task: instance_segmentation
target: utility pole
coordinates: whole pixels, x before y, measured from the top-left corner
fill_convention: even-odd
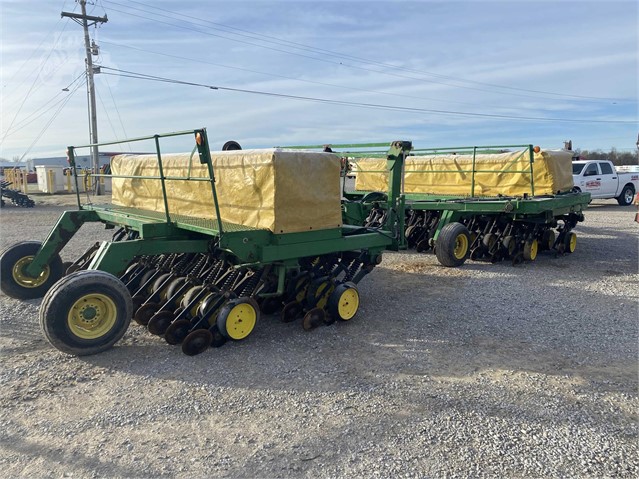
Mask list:
[[[86,55],[86,64],[89,111],[90,121],[90,143],[95,145],[98,141],[97,121],[95,91],[94,80],[94,70],[92,58],[92,46],[90,42],[88,27],[100,23],[106,23],[108,20],[107,16],[102,17],[90,16],[86,14],[86,0],[77,0],[81,7],[81,14],[77,14],[72,12],[61,12],[61,17],[68,17],[83,26]],[[92,162],[93,169],[95,174],[100,174],[99,156],[98,147],[94,146],[91,150]],[[99,179],[96,183],[95,195],[101,195],[100,184]]]

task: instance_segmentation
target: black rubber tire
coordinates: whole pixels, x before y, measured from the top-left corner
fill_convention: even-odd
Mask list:
[[[46,338],[54,347],[63,352],[78,356],[92,355],[109,349],[124,335],[130,324],[132,313],[132,303],[130,294],[125,285],[116,277],[106,272],[95,270],[83,270],[64,277],[51,288],[44,298],[40,308],[40,324]],[[85,339],[73,333],[69,325],[68,315],[74,304],[83,297],[93,293],[106,296],[113,302],[115,309],[114,325],[97,338]]]
[[[462,265],[470,255],[470,234],[468,230],[463,224],[456,222],[451,222],[443,227],[436,241],[436,255],[438,260],[443,266],[450,267],[457,267]],[[466,249],[464,255],[456,255],[455,251],[458,239],[462,236],[465,237]]]
[[[632,204],[634,198],[635,192],[634,186],[631,184],[626,184],[622,190],[621,194],[616,198],[619,205],[624,206],[628,206]]]
[[[244,340],[254,331],[255,327],[260,320],[260,307],[254,299],[246,297],[241,297],[235,299],[229,300],[219,311],[216,322],[218,329],[223,336],[231,340],[236,341]],[[235,331],[239,328],[238,324],[232,316],[235,307],[244,304],[251,306],[255,315],[253,324],[245,335],[243,332],[237,333],[241,336],[237,338]]]
[[[356,315],[359,308],[360,301],[359,292],[355,284],[351,282],[346,282],[338,285],[334,290],[328,300],[326,308],[328,315],[332,320],[349,321]],[[348,317],[341,316],[339,305],[343,294],[349,290],[354,290],[356,294],[357,300],[356,308],[354,313]]]
[[[34,256],[41,247],[41,243],[34,241],[27,241],[17,243],[3,250],[0,254],[0,290],[8,296],[19,299],[34,299],[43,297],[46,293],[64,274],[62,259],[56,254],[49,264],[49,276],[42,284],[36,287],[26,287],[20,284],[14,279],[13,270],[14,266],[22,259],[29,256]]]
[[[556,239],[555,232],[551,229],[546,229],[543,233],[542,237],[539,243],[540,249],[542,251],[546,251],[551,250],[554,246]]]

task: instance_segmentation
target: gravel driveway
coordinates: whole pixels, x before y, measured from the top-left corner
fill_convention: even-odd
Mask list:
[[[638,409],[639,226],[633,222],[634,210],[611,201],[595,201],[586,212],[586,222],[577,226],[578,244],[576,253],[558,258],[542,253],[534,263],[517,267],[470,262],[457,269],[442,268],[433,255],[385,254],[383,264],[361,283],[362,307],[354,321],[305,332],[299,323],[285,324],[266,316],[248,339],[190,358],[134,323],[114,349],[96,356],[74,358],[54,350],[43,338],[38,325],[38,300],[22,302],[0,295],[0,349],[2,353],[0,407],[0,465],[3,477],[383,477],[635,477],[639,476]],[[1,211],[1,246],[28,239],[43,240],[64,208],[50,200],[29,210],[8,206]],[[97,239],[110,237],[99,225],[86,225],[62,253],[68,261]]]

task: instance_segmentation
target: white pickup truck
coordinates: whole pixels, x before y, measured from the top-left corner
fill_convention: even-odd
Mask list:
[[[573,175],[574,186],[573,191],[589,192],[594,200],[597,198],[602,199],[615,198],[621,206],[631,205],[636,191],[639,191],[639,173],[635,172],[618,172],[612,162],[607,160],[585,161],[581,160],[572,162]]]

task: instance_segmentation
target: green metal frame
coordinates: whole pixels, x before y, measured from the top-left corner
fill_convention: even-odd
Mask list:
[[[75,179],[77,194],[78,210],[64,212],[26,270],[26,274],[37,276],[56,254],[58,254],[85,222],[102,222],[109,228],[124,226],[139,233],[139,239],[115,242],[102,242],[89,267],[119,275],[137,255],[153,255],[184,252],[205,252],[220,249],[237,257],[237,267],[274,264],[278,275],[278,288],[284,288],[284,277],[288,269],[298,267],[298,258],[350,251],[365,251],[372,263],[376,262],[378,255],[385,249],[397,249],[403,240],[403,210],[403,199],[400,194],[400,184],[393,184],[388,198],[393,198],[394,211],[384,229],[368,229],[350,225],[337,228],[297,233],[275,234],[268,230],[248,227],[222,221],[215,184],[215,174],[206,129],[200,129],[143,137],[114,142],[68,147],[68,155]],[[160,176],[129,176],[92,173],[92,177],[133,178],[161,181],[164,211],[152,211],[109,205],[82,204],[78,183],[78,173],[75,160],[75,150],[89,147],[154,139]],[[175,214],[169,211],[165,182],[174,180],[209,181],[212,191],[216,218],[211,220]],[[160,138],[194,134],[200,163],[207,165],[209,178],[198,178],[165,176],[160,146]],[[389,168],[402,168],[404,155],[410,151],[410,143],[395,142],[387,152]]]
[[[442,228],[448,223],[458,221],[465,217],[477,215],[507,215],[516,221],[528,221],[542,223],[548,223],[564,215],[574,214],[581,215],[590,202],[590,194],[569,192],[550,196],[535,196],[534,173],[534,148],[532,144],[520,145],[500,145],[413,149],[391,160],[391,155],[387,152],[388,160],[386,169],[381,171],[360,169],[357,158],[380,158],[385,155],[380,148],[386,144],[380,143],[351,144],[297,146],[285,148],[308,149],[320,149],[328,146],[338,154],[358,165],[358,172],[384,172],[389,174],[389,192],[387,201],[378,200],[364,201],[371,192],[363,191],[346,192],[344,181],[343,194],[343,217],[345,223],[362,224],[374,206],[379,206],[392,212],[397,218],[403,234],[404,215],[399,213],[407,210],[440,210],[442,214],[434,238],[436,240]],[[475,197],[475,174],[484,172],[495,173],[491,171],[476,169],[475,160],[477,154],[502,153],[512,149],[520,149],[520,155],[505,166],[499,173],[506,174],[519,173],[528,174],[530,178],[530,193],[519,197]],[[404,193],[401,189],[406,171],[428,173],[440,172],[469,173],[471,177],[471,196],[465,196]],[[401,162],[406,156],[427,155],[448,155],[452,153],[469,153],[474,156],[471,170],[406,170]],[[522,170],[510,169],[511,165],[523,156],[527,156],[529,168]],[[405,248],[406,244],[403,235],[399,241],[392,245],[393,248]]]

